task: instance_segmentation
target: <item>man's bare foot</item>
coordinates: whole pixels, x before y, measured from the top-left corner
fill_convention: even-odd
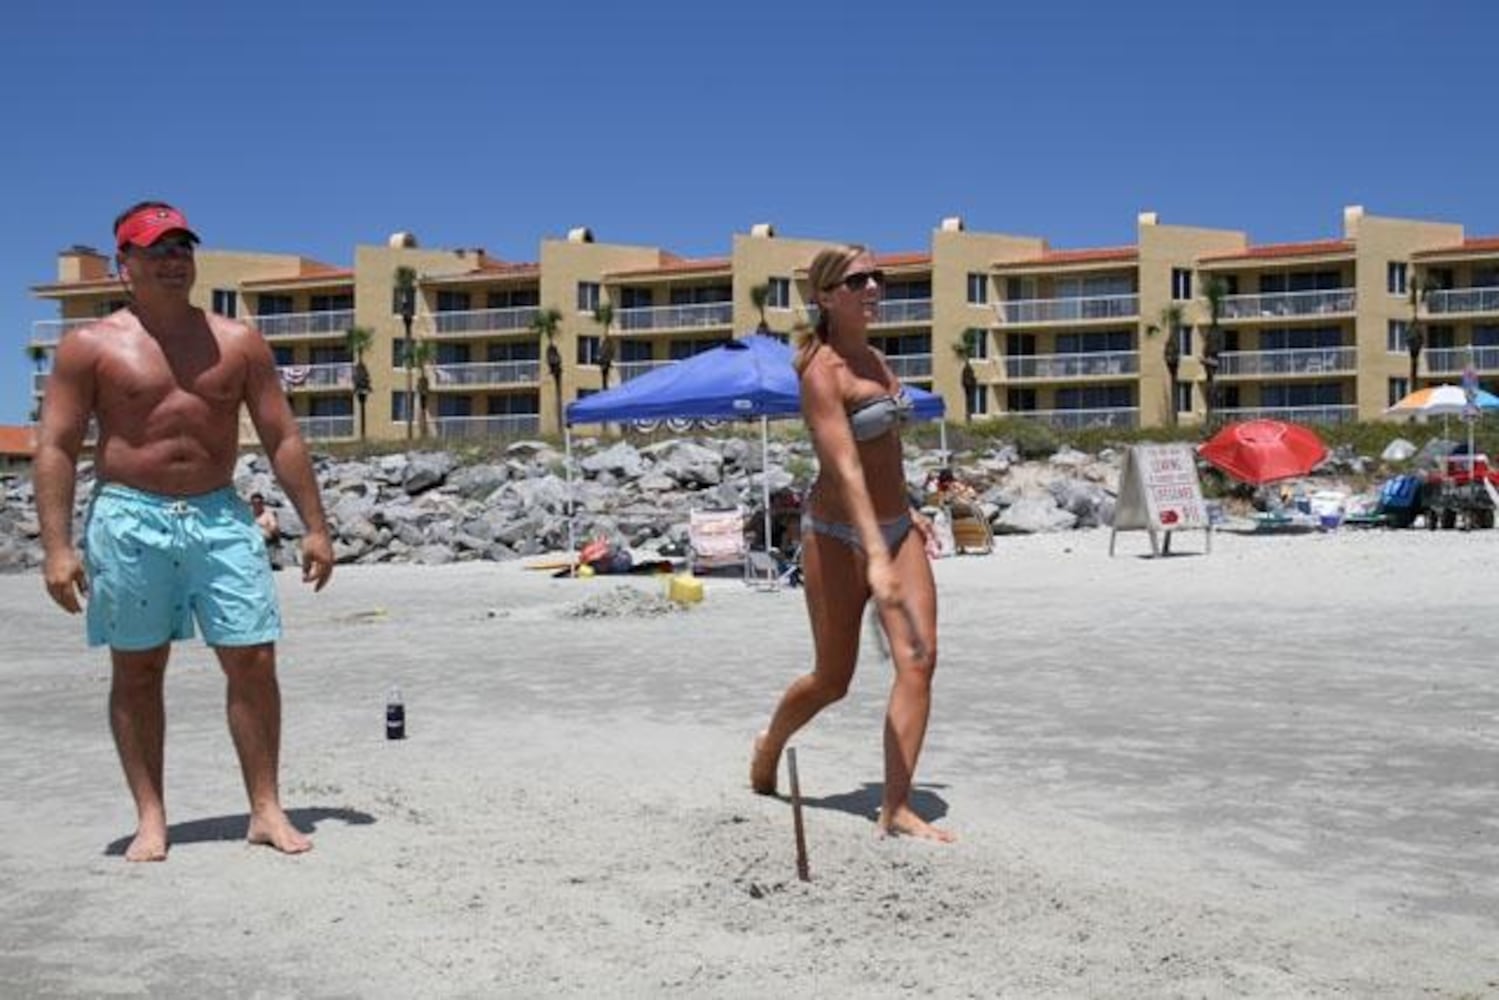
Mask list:
[[[778,756],[768,758],[763,747],[768,733],[762,732],[754,738],[750,775],[750,782],[753,792],[764,795],[775,795],[779,760]]]
[[[934,826],[922,819],[907,805],[894,810],[888,821],[883,811],[877,822],[877,831],[882,836],[905,836],[945,843],[951,843],[957,839],[955,834]]]
[[[166,826],[164,821],[143,822],[139,826],[136,834],[124,853],[125,860],[132,862],[158,862],[166,860],[168,843]]]
[[[290,854],[299,854],[312,849],[312,841],[295,828],[279,808],[265,815],[252,815],[248,830],[247,839],[249,843],[270,846],[283,853]]]

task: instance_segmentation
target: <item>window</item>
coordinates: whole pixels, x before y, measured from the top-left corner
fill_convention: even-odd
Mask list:
[[[438,397],[437,402],[437,413],[439,417],[468,417],[473,415],[473,397],[469,395],[461,395],[445,394]]]
[[[967,276],[967,300],[970,305],[985,305],[988,301],[988,275],[981,273],[970,272]]]
[[[1393,406],[1409,394],[1409,379],[1404,377],[1397,377],[1388,379],[1387,406]]]
[[[342,395],[318,395],[310,397],[309,404],[309,415],[316,417],[345,417],[353,415],[353,401],[350,396]]]
[[[654,306],[654,298],[652,288],[624,287],[619,290],[619,301],[621,309],[648,308]]]
[[[486,353],[486,361],[492,363],[520,361],[540,361],[540,344],[535,340],[530,341],[502,341],[489,344]]]
[[[769,277],[768,282],[768,288],[767,307],[777,309],[790,309],[790,289],[791,283],[789,278],[781,277]]]
[[[393,422],[404,423],[411,412],[407,393],[401,390],[394,390],[391,396],[391,413]]]
[[[539,306],[539,291],[535,289],[515,289],[509,290],[492,291],[487,293],[486,309],[531,308]]]
[[[968,394],[968,412],[972,415],[988,414],[988,407],[989,387],[982,384],[976,384]]]
[[[579,281],[577,285],[577,308],[579,312],[591,314],[596,310],[600,301],[600,285],[595,282],[585,282]]]
[[[888,282],[882,294],[882,298],[887,301],[900,300],[931,300],[931,283],[929,279],[898,282],[892,281]]]
[[[272,349],[275,362],[278,366],[292,366],[295,362],[295,351],[291,346],[281,345],[274,345]]]
[[[314,346],[310,348],[309,364],[316,365],[347,364],[353,362],[347,345],[342,344],[331,346]]]
[[[1429,350],[1451,350],[1457,347],[1455,332],[1455,327],[1448,325],[1428,327],[1425,339],[1425,348]]]
[[[1182,325],[1176,328],[1174,333],[1181,358],[1193,356],[1193,331],[1191,326]]]
[[[464,312],[470,309],[470,297],[467,291],[437,291],[436,312]]]
[[[487,412],[491,415],[535,415],[539,413],[539,396],[533,392],[524,392],[487,396]]]
[[[257,315],[261,316],[291,314],[294,310],[294,304],[292,296],[288,295],[271,294],[263,293],[258,296]]]
[[[1007,412],[1022,412],[1035,411],[1037,407],[1037,391],[1033,388],[1009,388],[1007,392]]]
[[[978,360],[989,358],[989,342],[988,331],[982,328],[968,328],[964,334],[964,342],[971,359]]]
[[[1171,298],[1175,301],[1186,301],[1192,299],[1192,270],[1183,268],[1173,268],[1171,274]]]
[[[1189,382],[1178,382],[1175,387],[1175,405],[1177,413],[1191,413],[1193,409],[1193,385]]]
[[[580,365],[594,365],[598,364],[602,342],[602,338],[598,336],[584,335],[577,338],[577,352],[576,363]]]
[[[1404,262],[1389,262],[1387,269],[1387,289],[1390,294],[1397,295],[1405,295],[1407,291],[1407,269],[1408,265]]]
[[[1387,354],[1405,354],[1408,350],[1408,322],[1399,320],[1393,320],[1388,322],[1387,335]]]
[[[709,285],[707,286],[694,286],[671,288],[669,294],[669,304],[678,306],[685,305],[723,303],[732,302],[732,285]]]
[[[212,311],[228,318],[236,318],[238,297],[236,291],[231,289],[214,289],[212,293]]]
[[[436,344],[435,363],[441,365],[467,364],[471,362],[471,345],[467,343],[448,343],[440,342]]]
[[[404,369],[405,365],[405,346],[407,342],[404,337],[397,337],[392,340],[392,367],[399,369]]]
[[[352,293],[340,293],[337,294],[311,295],[309,305],[309,311],[318,312],[352,311],[354,307],[354,299]]]
[[[705,351],[721,346],[726,341],[720,340],[679,340],[668,343],[668,357],[673,360],[685,360]]]
[[[619,342],[619,360],[627,363],[648,362],[653,360],[652,347],[652,342],[648,340],[622,339]]]

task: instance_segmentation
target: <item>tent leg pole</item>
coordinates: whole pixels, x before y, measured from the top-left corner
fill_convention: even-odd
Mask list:
[[[571,562],[570,571],[571,575],[576,576],[577,570],[574,515],[572,464],[572,455],[570,427],[564,427],[565,453],[565,470],[567,493],[565,508],[565,514],[567,522],[568,549]]]
[[[762,500],[764,507],[765,549],[768,556],[772,545],[772,518],[770,504],[770,494],[768,482],[768,416],[762,415],[761,420],[762,466]]]

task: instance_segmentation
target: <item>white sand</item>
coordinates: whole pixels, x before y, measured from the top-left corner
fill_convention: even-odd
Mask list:
[[[5,694],[0,709],[0,994],[7,996],[1060,996],[1499,996],[1499,675],[1493,651],[1499,532],[1216,539],[1214,554],[1147,560],[1143,535],[1127,535],[1110,561],[1105,531],[1000,541],[997,555],[938,563],[942,618],[936,701],[917,805],[963,837],[953,848],[872,838],[887,669],[869,648],[852,693],[798,740],[814,881],[795,880],[789,805],[747,792],[749,740],[810,651],[801,592],[757,593],[732,580],[710,580],[707,602],[688,613],[630,620],[562,617],[557,609],[620,581],[559,581],[509,565],[342,568],[318,598],[283,573],[284,798],[297,823],[315,829],[316,851],[299,859],[244,845],[244,794],[222,716],[222,681],[201,644],[183,644],[169,678],[168,793],[174,847],[166,865],[129,865],[116,854],[134,824],[105,720],[106,657],[83,649],[80,623],[49,608],[36,576],[0,578]],[[393,680],[406,692],[410,740],[383,741],[383,695]]]

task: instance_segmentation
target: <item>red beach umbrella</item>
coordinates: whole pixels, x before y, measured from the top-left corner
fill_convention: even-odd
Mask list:
[[[1300,425],[1265,418],[1232,424],[1224,428],[1197,449],[1199,454],[1211,464],[1235,478],[1254,486],[1307,474],[1326,459],[1329,450],[1314,431]]]

